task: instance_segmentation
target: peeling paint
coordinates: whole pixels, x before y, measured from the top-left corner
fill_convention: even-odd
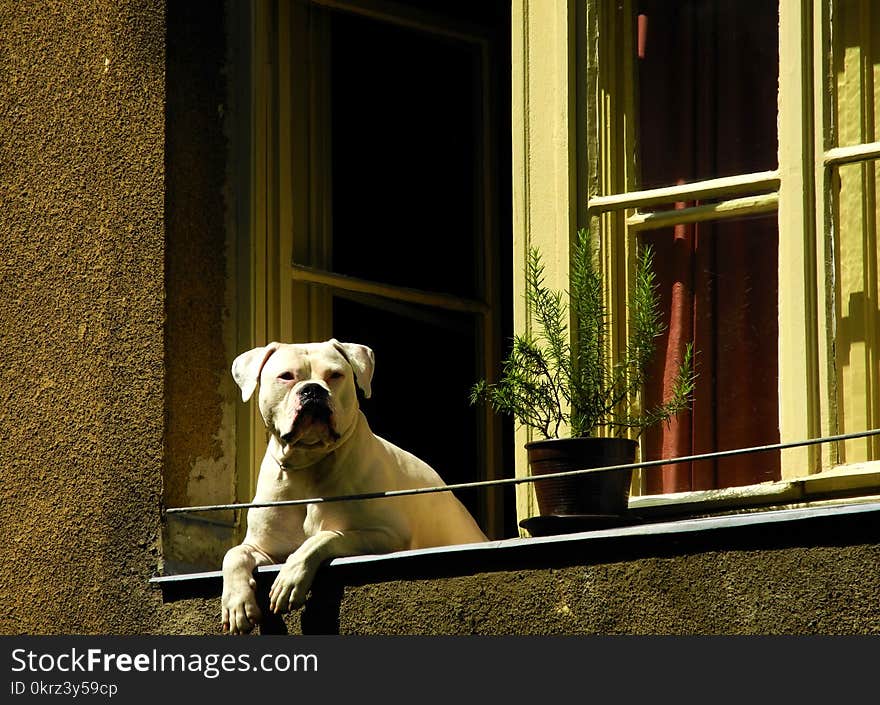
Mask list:
[[[187,484],[187,499],[194,504],[211,504],[227,502],[234,495],[235,469],[235,425],[234,410],[232,404],[223,404],[220,427],[214,437],[219,453],[214,457],[199,457],[194,460],[190,469]],[[217,398],[222,398],[219,392]]]

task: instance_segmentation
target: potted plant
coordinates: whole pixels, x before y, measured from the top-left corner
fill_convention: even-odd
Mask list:
[[[664,330],[656,289],[652,248],[644,246],[638,254],[634,281],[627,301],[628,335],[620,361],[613,362],[609,353],[608,316],[604,301],[601,275],[594,264],[588,232],[580,230],[573,248],[568,293],[551,289],[545,284],[544,267],[539,249],[531,248],[527,257],[525,300],[532,330],[515,336],[497,383],[478,382],[471,390],[470,403],[488,402],[497,412],[512,415],[518,423],[532,429],[542,438],[526,444],[531,475],[539,475],[577,469],[629,464],[634,463],[638,437],[646,427],[666,421],[690,406],[694,383],[692,345],[687,345],[669,398],[656,408],[642,409],[638,400],[658,337]],[[632,472],[616,470],[534,482],[541,516],[611,516],[626,512]]]

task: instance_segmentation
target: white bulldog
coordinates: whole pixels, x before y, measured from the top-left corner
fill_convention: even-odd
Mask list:
[[[321,343],[299,344],[271,343],[238,356],[232,366],[232,374],[241,389],[243,402],[249,400],[259,383],[259,406],[270,436],[259,474],[254,502],[336,496],[445,485],[437,473],[425,462],[372,433],[358,403],[356,384],[369,398],[374,365],[374,352],[366,346],[332,340]],[[255,598],[253,571],[257,566],[284,563],[270,591],[270,609],[278,614],[302,606],[319,565],[333,557],[377,553],[432,546],[479,542],[488,540],[464,506],[448,491],[390,498],[249,509],[247,534],[242,544],[227,551],[223,563],[222,625],[225,632],[248,633],[262,617]]]

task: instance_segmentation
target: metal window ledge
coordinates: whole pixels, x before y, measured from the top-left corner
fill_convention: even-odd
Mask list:
[[[401,580],[433,579],[491,572],[530,569],[545,569],[631,559],[651,555],[673,555],[710,550],[769,549],[810,545],[842,545],[880,542],[880,501],[861,502],[669,521],[658,521],[617,528],[530,538],[519,538],[473,544],[404,551],[380,555],[357,556],[334,559],[322,568],[315,585],[327,593],[325,601],[339,603],[344,586]],[[220,597],[223,576],[219,570],[200,573],[154,577],[150,582],[161,588],[165,601],[172,601],[197,597]],[[276,565],[258,568],[256,578],[266,591],[280,568]]]

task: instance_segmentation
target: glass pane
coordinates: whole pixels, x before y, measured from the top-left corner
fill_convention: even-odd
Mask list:
[[[482,479],[485,473],[481,462],[478,410],[468,404],[468,390],[483,374],[477,366],[477,318],[471,315],[442,312],[415,306],[383,302],[381,309],[366,300],[355,301],[336,295],[333,304],[333,336],[340,340],[368,345],[375,351],[376,363],[372,397],[364,401],[362,408],[374,432],[428,462],[448,484]],[[458,495],[475,517],[480,518],[480,491],[467,491]]]
[[[880,312],[878,308],[878,260],[880,256],[878,249],[878,168],[876,160],[864,163],[841,166],[837,172],[835,207],[834,278],[836,289],[834,293],[836,333],[833,342],[836,355],[838,399],[838,420],[840,433],[855,432],[877,427],[880,420]],[[875,438],[847,442],[838,449],[838,462],[860,462],[880,459],[880,441]]]
[[[639,137],[640,188],[652,188],[730,175],[776,169],[777,160],[778,3],[761,0],[638,0],[636,7],[638,74],[637,108]]]
[[[332,14],[331,76],[333,229],[333,268],[336,272],[383,282],[475,298],[480,297],[480,259],[482,239],[480,220],[481,149],[476,138],[481,115],[479,56],[472,45],[351,15]]]
[[[846,146],[880,140],[880,134],[876,125],[880,96],[880,7],[875,0],[834,0],[832,10],[832,51],[833,63],[831,83],[834,90],[834,116],[836,120],[837,146]]]
[[[778,334],[777,220],[775,215],[668,228],[642,234],[642,241],[653,246],[661,306],[667,329],[657,342],[658,354],[643,395],[649,408],[666,399],[686,342],[693,341],[698,375],[692,411],[645,432],[642,450],[647,459],[667,458],[778,442],[777,356]],[[779,478],[779,454],[771,453],[672,466],[645,472],[646,491],[650,494],[746,485]]]

